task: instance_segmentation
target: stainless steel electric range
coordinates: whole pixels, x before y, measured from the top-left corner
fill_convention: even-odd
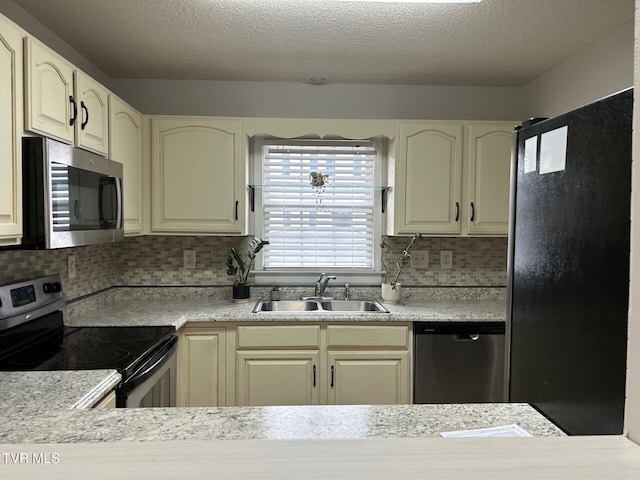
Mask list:
[[[177,336],[172,326],[130,327],[64,327],[62,310],[65,304],[60,276],[54,275],[0,286],[0,371],[38,371],[116,369],[123,377],[116,389],[116,407],[175,406]]]

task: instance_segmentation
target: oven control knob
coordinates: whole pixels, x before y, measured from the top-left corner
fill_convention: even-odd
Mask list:
[[[48,282],[43,284],[43,291],[48,294],[60,292],[61,290],[61,286],[60,282]]]

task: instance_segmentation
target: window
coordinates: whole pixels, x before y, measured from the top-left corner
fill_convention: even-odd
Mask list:
[[[344,270],[370,272],[377,267],[378,240],[381,234],[380,191],[376,186],[381,184],[380,140],[353,141],[349,140],[282,140],[264,139],[255,144],[262,161],[255,180],[260,183],[256,196],[257,211],[263,213],[256,215],[256,234],[271,243],[263,250],[263,266],[265,270],[308,270],[316,273],[322,269],[332,273]]]

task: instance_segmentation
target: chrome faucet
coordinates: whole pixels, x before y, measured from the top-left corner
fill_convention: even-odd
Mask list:
[[[334,280],[337,278],[334,276],[328,276],[324,273],[322,273],[316,282],[315,291],[315,297],[322,297],[330,280]]]

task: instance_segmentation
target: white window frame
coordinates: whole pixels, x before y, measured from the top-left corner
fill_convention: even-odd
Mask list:
[[[379,285],[383,273],[380,258],[381,251],[380,243],[385,226],[385,215],[381,213],[382,205],[382,195],[381,186],[386,185],[387,155],[388,142],[382,136],[365,139],[375,143],[377,155],[374,168],[374,190],[373,269],[354,269],[334,268],[321,271],[317,268],[285,268],[277,270],[265,270],[262,254],[257,257],[254,266],[255,284],[260,285],[293,285],[314,284],[320,273],[332,274],[338,277],[334,283],[340,286],[347,282],[351,285]],[[291,139],[262,136],[252,137],[251,147],[250,178],[255,188],[254,203],[253,220],[252,224],[254,235],[262,238],[264,234],[264,222],[261,184],[263,171],[263,147],[271,143],[302,143],[306,140],[317,142],[318,138],[303,138]],[[326,139],[330,143],[332,139],[337,142],[353,139],[338,138]]]

